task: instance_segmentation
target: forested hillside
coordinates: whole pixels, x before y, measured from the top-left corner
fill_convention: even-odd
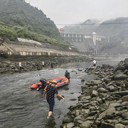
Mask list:
[[[21,32],[24,28],[27,31],[29,31],[43,35],[48,36],[52,38],[54,38],[59,39],[60,37],[58,30],[53,21],[51,21],[49,17],[48,19],[45,14],[40,10],[36,9],[38,8],[33,7],[29,4],[27,3],[23,0],[0,0],[0,22],[2,22],[6,24],[7,25],[15,26],[15,28],[19,28],[19,26],[22,27],[22,30],[20,29]]]

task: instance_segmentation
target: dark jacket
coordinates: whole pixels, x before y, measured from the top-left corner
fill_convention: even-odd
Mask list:
[[[70,79],[70,74],[66,69],[65,76],[66,78]]]

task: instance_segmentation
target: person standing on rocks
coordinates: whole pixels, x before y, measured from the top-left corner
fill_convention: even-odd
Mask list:
[[[45,64],[43,60],[42,62],[42,68],[46,67],[45,66]]]
[[[97,63],[95,59],[93,61],[93,67],[95,68]]]
[[[22,68],[22,63],[20,61],[18,65],[19,65],[19,72],[21,72]]]
[[[53,112],[53,111],[55,103],[55,95],[60,99],[64,99],[64,97],[62,95],[58,94],[58,91],[56,87],[57,82],[53,80],[54,81],[52,81],[45,87],[44,92],[45,93],[47,102],[49,106],[49,110],[47,118],[48,120],[51,116],[52,118]]]
[[[52,61],[51,63],[51,69],[55,68],[54,67],[54,63]]]

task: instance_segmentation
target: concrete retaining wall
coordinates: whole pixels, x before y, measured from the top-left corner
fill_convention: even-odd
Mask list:
[[[79,53],[78,52],[66,51],[62,51],[54,49],[51,49],[39,47],[35,46],[36,47],[32,46],[28,46],[22,45],[11,44],[3,43],[4,44],[0,45],[0,53],[5,54],[8,56],[16,55],[25,56],[79,56]]]

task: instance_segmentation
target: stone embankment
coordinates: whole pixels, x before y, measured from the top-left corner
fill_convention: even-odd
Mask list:
[[[126,60],[120,62],[116,67],[114,67],[107,65],[103,65],[100,67],[98,66],[94,69],[89,69],[85,71],[89,74],[94,74],[96,75],[96,79],[89,81],[86,82],[85,85],[81,86],[82,92],[81,94],[78,98],[78,103],[74,106],[70,106],[69,111],[64,117],[63,122],[61,126],[61,128],[128,128],[128,59],[124,59]],[[83,78],[81,81],[85,81]]]
[[[62,66],[67,65],[69,64],[69,66],[75,63],[76,64],[80,62],[89,61],[90,61],[90,59],[85,57],[40,57],[34,56],[36,57],[23,57],[2,58],[0,56],[0,74],[5,74],[5,73],[9,74],[12,73],[27,72],[40,70],[48,68],[64,67]]]
[[[22,72],[26,72],[40,70],[42,69],[51,67],[52,68],[68,63],[70,63],[82,61],[86,61],[87,59],[88,58],[84,55],[82,55],[76,51],[68,49],[66,46],[66,48],[60,47],[53,47],[53,45],[48,46],[45,44],[40,45],[29,43],[17,42],[19,43],[11,43],[1,42],[0,45],[0,74],[5,73],[11,73]]]

